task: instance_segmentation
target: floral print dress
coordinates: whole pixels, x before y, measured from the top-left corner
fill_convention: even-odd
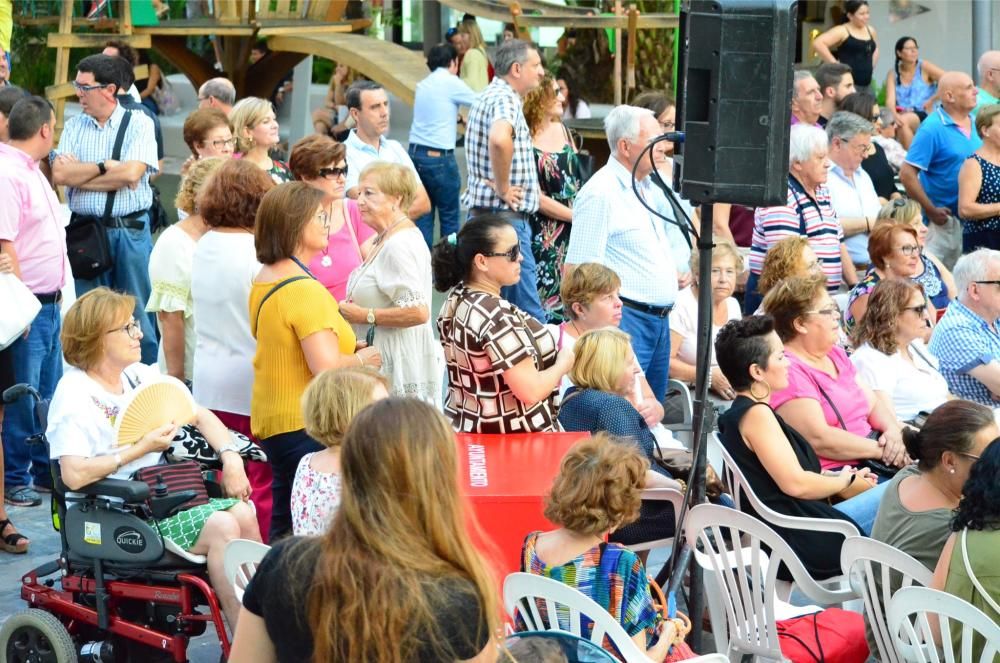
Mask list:
[[[538,211],[530,217],[532,237],[532,251],[536,261],[536,278],[540,301],[549,323],[557,324],[565,320],[560,294],[561,276],[569,241],[571,224],[548,217]],[[559,202],[571,207],[582,182],[581,171],[579,161],[571,143],[567,143],[560,152],[546,152],[536,147],[533,150],[538,171],[538,180],[542,193]]]

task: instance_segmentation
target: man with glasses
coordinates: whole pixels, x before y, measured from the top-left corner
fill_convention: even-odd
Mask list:
[[[938,83],[938,94],[941,104],[923,122],[908,150],[905,162],[900,171],[900,179],[909,197],[921,204],[929,230],[926,245],[926,249],[950,269],[962,253],[962,230],[958,218],[958,178],[961,167],[967,158],[980,148],[982,141],[975,129],[971,114],[976,105],[976,88],[971,78],[965,73],[952,71],[944,73]]]
[[[144,113],[126,110],[117,100],[121,68],[114,58],[100,54],[86,57],[78,65],[74,84],[83,113],[67,119],[53,162],[53,183],[65,186],[68,203],[72,214],[70,226],[89,223],[95,218],[106,230],[111,261],[110,268],[97,276],[76,279],[76,294],[80,295],[102,285],[133,295],[136,300],[135,316],[142,328],[142,362],[148,364],[156,363],[157,337],[152,317],[144,311],[151,289],[148,271],[148,263],[152,245],[149,214],[154,199],[149,177],[158,171],[154,125]],[[126,117],[129,121],[123,133],[119,159],[111,159],[116,139]],[[110,196],[111,210],[107,209]]]
[[[666,392],[670,354],[669,314],[677,296],[677,272],[666,221],[650,213],[640,202],[632,188],[632,174],[635,167],[636,185],[645,200],[658,205],[658,211],[671,219],[672,214],[666,201],[647,178],[653,170],[647,155],[641,155],[650,141],[662,132],[653,111],[623,104],[613,109],[603,121],[611,151],[610,159],[579,191],[573,206],[573,227],[566,258],[567,272],[577,265],[589,262],[600,263],[613,270],[621,280],[620,298],[623,304],[620,328],[630,334],[635,355],[658,402],[662,402]],[[663,149],[661,142],[653,149]]]
[[[66,240],[58,200],[39,165],[52,149],[56,118],[51,106],[45,99],[36,96],[20,99],[11,110],[9,117],[9,143],[0,144],[0,241],[0,271],[12,271],[43,305],[26,334],[7,349],[13,365],[14,382],[30,384],[36,388],[44,399],[50,399],[62,374],[61,324],[60,307],[62,289],[66,281]],[[4,408],[2,432],[5,465],[4,476],[4,498],[6,503],[17,506],[36,506],[42,502],[37,490],[51,492],[51,483],[47,451],[43,445],[29,445],[27,439],[38,432],[30,399],[22,399]]]
[[[222,76],[207,80],[198,90],[198,108],[217,108],[229,116],[236,101],[236,91],[232,82]]]
[[[959,258],[953,273],[959,295],[948,307],[946,313],[938,323],[930,340],[929,349],[939,360],[941,373],[948,382],[950,392],[959,397],[994,407],[1000,406],[1000,330],[997,325],[1000,318],[1000,251],[989,249],[980,249]]]
[[[868,238],[881,206],[871,178],[861,165],[872,146],[872,123],[858,115],[840,110],[832,116],[826,127],[829,143],[828,157],[831,162],[828,171],[827,185],[832,205],[842,227],[847,251],[858,273],[863,273],[869,265]]]

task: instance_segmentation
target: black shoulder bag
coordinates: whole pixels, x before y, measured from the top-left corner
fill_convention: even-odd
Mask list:
[[[88,280],[96,278],[110,270],[114,266],[105,220],[111,218],[116,191],[107,192],[103,217],[88,215],[74,215],[70,224],[66,229],[66,239],[68,256],[73,276],[78,279]],[[120,160],[122,145],[131,117],[131,111],[125,111],[116,136],[111,159],[116,161]]]

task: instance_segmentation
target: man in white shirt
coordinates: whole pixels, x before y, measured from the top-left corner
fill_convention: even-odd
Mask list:
[[[350,115],[355,120],[356,126],[345,141],[348,170],[346,181],[347,195],[357,199],[359,176],[364,167],[374,161],[386,161],[403,165],[412,170],[419,180],[419,175],[405,148],[399,142],[385,137],[389,130],[390,109],[388,96],[383,87],[374,81],[360,80],[352,84],[345,95]],[[431,210],[430,202],[425,188],[420,184],[413,203],[408,211],[409,218],[416,220]]]
[[[830,162],[827,184],[832,204],[842,227],[846,246],[852,261],[859,273],[867,267],[870,261],[868,250],[868,237],[878,215],[881,205],[870,177],[860,165],[871,149],[872,135],[872,123],[854,113],[839,111],[832,116],[826,127],[829,143],[828,155]]]
[[[644,199],[652,205],[657,201],[665,202],[647,179],[652,169],[649,159],[639,157],[651,140],[660,134],[660,127],[651,110],[624,105],[614,108],[603,121],[611,150],[609,161],[579,191],[573,206],[573,229],[566,258],[566,269],[587,262],[598,262],[615,271],[621,279],[620,298],[623,304],[621,328],[630,334],[635,355],[645,373],[654,396],[662,403],[666,391],[670,352],[669,315],[677,294],[677,270],[665,221],[651,214],[638,199],[632,189],[632,168],[636,167],[637,186]],[[670,217],[669,210],[657,210]]]

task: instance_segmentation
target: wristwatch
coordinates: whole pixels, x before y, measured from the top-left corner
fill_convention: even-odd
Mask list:
[[[104,160],[99,162],[97,162],[97,164],[99,171],[100,175],[102,175],[106,174],[107,170]]]
[[[235,452],[239,457],[239,447],[233,442],[231,441],[218,450],[217,454],[220,460],[222,459],[222,454],[228,451]]]
[[[369,307],[367,315],[366,322],[370,325],[375,325],[376,321],[374,309]]]

